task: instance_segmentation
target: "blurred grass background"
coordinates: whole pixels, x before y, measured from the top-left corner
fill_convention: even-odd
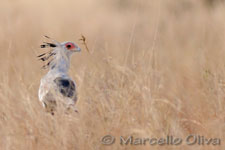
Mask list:
[[[34,149],[41,150],[56,150],[79,149],[83,150],[128,149],[196,149],[224,149],[225,127],[225,45],[225,6],[223,0],[107,0],[87,0],[83,1],[75,0],[56,1],[2,0],[0,7],[0,103],[0,150],[7,150]],[[80,114],[65,114],[58,112],[55,116],[47,115],[38,100],[37,93],[40,80],[47,70],[41,70],[42,62],[37,61],[36,56],[44,51],[38,47],[44,40],[43,35],[47,35],[59,41],[74,41],[82,48],[82,52],[74,55],[72,59],[70,73],[77,83],[79,101],[77,105]],[[164,137],[168,135],[183,138],[191,134],[196,134],[211,138],[221,138],[221,146],[188,146],[184,144],[179,146],[153,146],[148,145],[142,146],[121,146],[118,140],[120,136],[151,137]],[[117,138],[116,144],[109,146],[102,145],[100,139],[107,134],[111,134]],[[87,53],[79,40],[81,34],[86,36],[91,55]]]

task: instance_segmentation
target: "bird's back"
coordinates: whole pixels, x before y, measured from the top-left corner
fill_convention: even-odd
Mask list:
[[[72,80],[68,78],[58,77],[54,79],[54,84],[55,82],[58,91],[63,97],[73,99],[75,102],[76,100],[76,89],[75,82]]]
[[[67,76],[50,77],[49,78],[47,74],[46,76],[42,78],[39,90],[39,98],[43,105],[47,110],[48,111],[54,111],[59,103],[64,105],[68,108],[75,105],[76,101],[77,101],[76,86],[75,82]]]

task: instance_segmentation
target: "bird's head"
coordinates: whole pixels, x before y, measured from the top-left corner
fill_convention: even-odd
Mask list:
[[[79,46],[72,42],[64,42],[60,43],[52,39],[47,36],[44,37],[51,39],[52,41],[51,43],[47,42],[43,42],[45,43],[41,45],[41,48],[48,48],[48,47],[52,48],[49,52],[42,54],[38,56],[41,59],[39,60],[45,61],[52,57],[54,58],[52,59],[52,60],[47,63],[48,64],[44,66],[44,68],[49,66],[52,61],[53,60],[56,58],[61,57],[71,58],[69,57],[75,52],[80,52],[81,50],[81,48],[77,47]]]
[[[69,56],[75,52],[80,52],[81,50],[82,49],[78,47],[75,43],[71,42],[64,42],[60,43],[60,46],[59,46],[64,52],[67,56]]]

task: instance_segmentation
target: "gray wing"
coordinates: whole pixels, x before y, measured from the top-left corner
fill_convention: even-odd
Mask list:
[[[73,99],[75,98],[76,100],[76,90],[75,83],[70,79],[66,79],[61,77],[57,77],[54,81],[56,83],[57,87],[57,88],[61,94],[65,97],[71,98]]]

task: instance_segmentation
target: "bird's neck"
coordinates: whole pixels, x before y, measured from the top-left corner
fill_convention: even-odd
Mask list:
[[[70,65],[70,56],[62,55],[63,54],[59,55],[56,55],[56,57],[53,61],[50,66],[50,68],[49,72],[54,73],[59,73],[68,74],[69,69]]]

